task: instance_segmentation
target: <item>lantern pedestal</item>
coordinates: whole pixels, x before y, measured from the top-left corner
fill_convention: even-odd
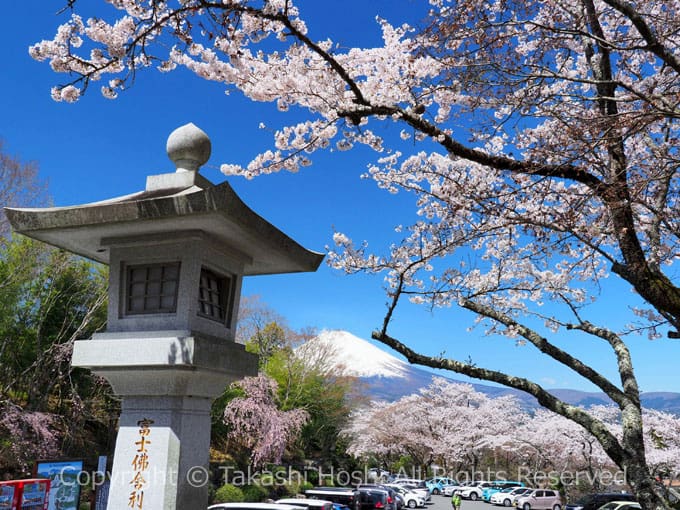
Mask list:
[[[75,342],[72,365],[89,369],[108,380],[117,395],[123,399],[115,450],[108,504],[108,508],[172,509],[205,510],[208,504],[208,459],[206,455],[210,445],[211,401],[222,393],[226,385],[246,374],[257,375],[257,358],[246,352],[243,346],[181,331],[166,332],[161,336],[152,336],[147,332],[126,332],[123,339],[121,333],[104,333],[95,335],[92,340]]]
[[[211,399],[190,397],[124,397],[115,449],[108,503],[108,508],[171,509],[205,510],[208,505],[206,452],[210,444],[210,417]]]

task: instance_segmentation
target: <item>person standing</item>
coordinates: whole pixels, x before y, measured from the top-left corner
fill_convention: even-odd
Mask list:
[[[453,510],[460,510],[461,504],[461,498],[455,491],[453,495],[452,494],[451,502]]]

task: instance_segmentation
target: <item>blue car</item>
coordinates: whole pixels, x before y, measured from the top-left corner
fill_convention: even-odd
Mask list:
[[[444,486],[449,485],[458,485],[458,482],[454,479],[446,477],[433,477],[433,478],[426,480],[425,483],[427,487],[431,494],[436,495],[443,494]]]
[[[524,487],[524,483],[516,481],[499,480],[494,482],[493,481],[493,485],[487,486],[482,489],[482,498],[484,502],[489,502],[492,495],[504,489],[511,488],[520,487]]]

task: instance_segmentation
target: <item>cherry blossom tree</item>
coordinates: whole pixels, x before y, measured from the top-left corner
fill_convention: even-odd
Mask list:
[[[616,471],[615,466],[595,437],[573,421],[546,409],[538,409],[532,416],[528,416],[522,425],[516,429],[506,446],[518,453],[521,473],[537,485],[542,481],[540,477],[549,472],[566,485],[565,489],[568,493],[574,483],[579,487],[585,486],[596,491],[608,487],[612,481],[618,483],[623,482],[623,476],[612,476],[611,472]],[[588,409],[591,414],[607,424],[615,423],[616,408],[612,407],[599,406]]]
[[[667,478],[675,481],[680,475],[680,417],[662,411],[643,409],[643,419],[645,427],[645,443],[648,454],[648,463],[652,472],[660,478]]]
[[[52,413],[25,410],[8,400],[0,400],[0,435],[4,440],[0,442],[0,469],[5,473],[10,473],[18,477],[30,475],[35,459],[57,457],[61,452],[61,445],[64,425],[60,423],[59,416]]]
[[[276,403],[277,383],[272,379],[262,374],[256,377],[247,377],[236,383],[246,394],[242,397],[237,397],[227,404],[224,413],[224,420],[230,428],[229,436],[232,441],[250,452],[250,460],[254,466],[258,467],[267,462],[280,462],[286,448],[297,435],[308,418],[308,413],[301,409],[294,409],[286,411],[279,410]]]
[[[473,472],[477,470],[481,455],[505,444],[512,433],[525,418],[515,398],[506,396],[493,398],[475,390],[471,385],[453,383],[437,376],[429,386],[414,394],[405,396],[393,403],[377,402],[356,411],[344,433],[350,440],[348,453],[357,457],[376,456],[380,458],[408,455],[418,466],[426,469],[434,463],[449,469],[452,463],[469,467]]]
[[[470,384],[457,384],[436,377],[432,384],[418,393],[406,396],[393,403],[375,402],[356,411],[343,433],[349,440],[348,453],[361,458],[377,458],[388,463],[400,455],[407,455],[426,468],[434,461],[448,473],[473,475],[479,472],[481,460],[488,462],[500,452],[508,452],[510,471],[497,471],[505,476],[523,480],[534,486],[560,482],[571,496],[583,490],[599,491],[621,486],[625,481],[624,473],[619,472],[596,438],[577,423],[551,411],[539,408],[533,412],[522,412],[515,397],[504,396],[493,398],[476,391]],[[656,410],[643,409],[644,433],[650,469],[655,476],[674,480],[679,468],[678,434],[679,418]],[[621,437],[620,412],[617,407],[598,405],[589,408],[588,412],[606,425],[614,436]]]
[[[473,472],[478,470],[480,459],[483,453],[491,451],[505,444],[510,434],[522,422],[524,415],[516,398],[512,396],[504,396],[492,398],[474,389],[472,385],[455,383],[436,377],[430,385],[420,392],[421,401],[429,410],[431,427],[435,432],[429,442],[433,447],[433,454],[442,466],[452,461],[467,465]]]
[[[586,482],[588,486],[595,490],[608,488],[609,482],[620,483],[625,479],[620,473],[612,477],[611,472],[615,466],[595,437],[572,421],[548,410],[539,409],[515,430],[507,446],[524,458],[525,464],[532,464],[535,472],[550,470],[562,474],[564,480],[568,480]],[[680,455],[678,439],[680,419],[672,414],[643,408],[644,436],[648,464],[652,473],[660,478],[674,479],[680,470]],[[590,407],[588,412],[607,425],[613,435],[621,438],[620,410],[613,406],[598,405]]]
[[[413,193],[418,220],[399,229],[401,238],[383,253],[372,253],[340,232],[334,237],[339,250],[330,254],[331,264],[344,271],[386,274],[390,304],[382,326],[372,336],[403,354],[409,361],[496,382],[528,392],[545,407],[576,422],[595,436],[609,457],[623,470],[645,509],[667,505],[656,491],[646,460],[639,389],[625,335],[631,332],[590,318],[586,307],[611,275],[630,286],[639,297],[630,299],[639,320],[634,329],[658,336],[680,337],[680,290],[674,270],[678,251],[678,117],[680,1],[676,0],[526,0],[430,0],[430,19],[423,30],[378,19],[383,38],[382,47],[344,49],[322,34],[313,34],[292,0],[108,0],[120,14],[107,21],[97,13],[88,19],[75,12],[52,39],[33,45],[32,57],[49,61],[54,71],[68,73],[71,81],[52,89],[55,100],[76,101],[91,84],[102,81],[101,92],[111,99],[130,86],[137,71],[152,67],[169,72],[179,65],[257,101],[274,101],[282,112],[296,105],[308,118],[277,130],[272,149],[256,156],[244,167],[224,163],[222,172],[249,177],[307,165],[316,150],[367,145],[379,154],[366,174],[387,191]],[[488,325],[487,331],[525,343],[566,366],[606,393],[620,410],[622,434],[617,438],[598,417],[555,397],[534,381],[446,356],[427,356],[391,334],[390,324],[404,298],[434,307],[462,306]],[[618,377],[612,381],[556,344],[557,333],[607,344],[616,358]],[[393,130],[375,130],[382,122],[403,125],[400,137],[391,138]],[[78,0],[68,0],[69,7],[80,7]],[[413,138],[409,150],[401,139]]]
[[[347,453],[357,458],[375,457],[387,467],[396,458],[402,454],[401,445],[384,440],[382,436],[390,431],[390,427],[382,425],[382,421],[376,418],[381,415],[390,416],[382,411],[391,405],[385,401],[374,401],[367,405],[357,408],[351,413],[351,418],[342,433],[348,439]]]
[[[347,453],[357,458],[376,457],[382,464],[387,465],[393,460],[401,455],[407,455],[408,452],[403,441],[396,442],[393,433],[399,430],[401,423],[395,416],[396,409],[393,403],[382,401],[374,401],[368,405],[362,406],[354,410],[347,425],[340,433],[348,439]]]

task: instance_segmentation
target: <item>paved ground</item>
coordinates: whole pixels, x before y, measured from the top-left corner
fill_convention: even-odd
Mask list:
[[[426,505],[425,510],[453,510],[450,501],[450,497],[442,496],[432,495],[430,503]],[[500,510],[504,507],[495,506],[479,501],[462,500],[461,509],[459,510]]]

